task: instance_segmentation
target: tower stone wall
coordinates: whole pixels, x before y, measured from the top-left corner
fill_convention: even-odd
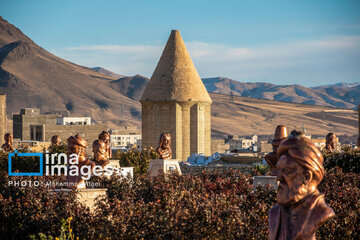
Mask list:
[[[4,135],[5,135],[7,130],[6,126],[7,121],[6,106],[6,96],[5,94],[1,94],[0,97],[0,147],[4,142]]]
[[[173,157],[182,161],[186,160],[192,153],[203,153],[206,155],[211,155],[211,99],[203,83],[198,74],[182,39],[179,31],[173,30],[166,45],[158,64],[146,88],[140,101],[142,105],[142,145],[157,148],[159,139],[161,133],[167,132],[171,134]]]

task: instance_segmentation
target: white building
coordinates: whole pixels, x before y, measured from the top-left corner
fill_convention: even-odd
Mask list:
[[[138,141],[141,140],[141,134],[133,133],[128,133],[126,134],[111,134],[110,139],[111,148],[112,147],[126,147],[130,146],[134,144],[138,144]]]
[[[57,122],[56,120],[57,125],[91,125],[91,117],[60,117],[62,118],[57,118]]]
[[[247,149],[254,145],[258,142],[258,137],[259,136],[255,135],[249,139],[243,138],[234,137],[234,138],[229,140],[229,142],[230,150],[237,149]]]

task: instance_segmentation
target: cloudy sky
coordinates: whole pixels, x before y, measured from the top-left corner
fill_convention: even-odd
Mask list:
[[[198,0],[166,1],[94,1],[86,0],[39,1],[1,0],[0,5],[0,15],[20,29],[42,47],[60,57],[78,64],[90,67],[100,66],[124,75],[142,74],[150,78],[172,28],[180,30],[195,65],[201,77],[211,77],[222,76],[245,82],[268,82],[276,84],[299,84],[307,86],[313,86],[341,82],[360,82],[360,1],[339,0],[297,1],[258,0],[240,1],[202,1]]]

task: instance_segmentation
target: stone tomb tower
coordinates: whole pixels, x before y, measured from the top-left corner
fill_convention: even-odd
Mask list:
[[[211,155],[211,105],[212,101],[202,81],[197,72],[183,41],[179,31],[173,29],[156,68],[146,88],[140,101],[142,105],[142,145],[157,147],[160,134],[164,132],[170,132],[172,139],[172,146],[173,157],[181,161],[187,160],[190,155],[194,153],[203,153],[206,155]]]

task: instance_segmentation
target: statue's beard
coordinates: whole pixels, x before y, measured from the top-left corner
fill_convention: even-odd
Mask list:
[[[277,203],[283,205],[292,205],[296,203],[305,197],[308,192],[306,185],[302,184],[302,183],[295,185],[294,186],[290,188],[285,182],[280,182],[277,192]]]

